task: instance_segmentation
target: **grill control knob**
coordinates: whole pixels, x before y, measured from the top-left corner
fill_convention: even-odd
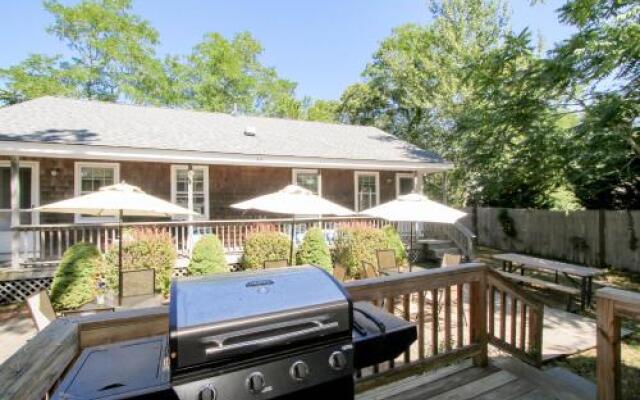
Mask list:
[[[329,360],[329,364],[331,368],[337,371],[341,371],[342,370],[346,367],[347,363],[347,361],[346,357],[343,352],[339,351],[335,351],[330,355]]]
[[[217,393],[215,389],[211,386],[208,385],[206,386],[200,390],[198,398],[200,400],[216,400],[217,396]]]
[[[246,381],[246,386],[249,391],[254,394],[257,394],[262,392],[266,385],[265,379],[263,374],[259,372],[252,372],[248,377]]]
[[[303,382],[308,377],[310,372],[307,364],[303,361],[297,361],[290,367],[290,375],[295,381],[299,382]]]

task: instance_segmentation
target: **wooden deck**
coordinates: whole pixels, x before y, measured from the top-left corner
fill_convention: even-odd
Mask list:
[[[509,357],[494,359],[487,368],[474,367],[468,362],[459,364],[421,375],[417,375],[358,394],[355,400],[423,400],[427,399],[440,400],[549,400],[587,400],[596,398],[595,384],[583,380],[567,371],[560,373],[554,369],[550,375]]]

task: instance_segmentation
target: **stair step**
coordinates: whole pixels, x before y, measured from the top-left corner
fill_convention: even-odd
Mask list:
[[[432,252],[437,258],[441,258],[446,254],[455,254],[457,255],[462,254],[460,250],[456,247],[449,247],[451,248],[433,249],[432,248]]]
[[[451,240],[445,239],[421,239],[417,240],[418,245],[419,244],[431,246],[434,245],[451,244],[452,242]]]
[[[544,374],[548,376],[555,381],[560,381],[571,387],[584,399],[596,399],[597,389],[596,384],[581,376],[574,373],[567,369],[560,367],[554,367],[544,371]]]

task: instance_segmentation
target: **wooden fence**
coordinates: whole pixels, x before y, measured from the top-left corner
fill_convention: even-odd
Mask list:
[[[556,211],[518,209],[478,208],[475,214],[469,209],[471,215],[462,221],[477,233],[478,244],[507,251],[519,252],[597,267],[608,266],[636,271],[640,271],[640,211],[593,210],[577,211],[568,213]]]

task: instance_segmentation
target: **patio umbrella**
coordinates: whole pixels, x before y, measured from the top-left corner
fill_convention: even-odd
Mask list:
[[[267,212],[292,215],[290,261],[292,264],[293,258],[293,249],[295,218],[296,215],[332,215],[343,216],[355,214],[352,210],[339,205],[325,199],[302,187],[295,185],[289,185],[281,190],[270,194],[260,196],[255,198],[231,205],[233,208],[245,210],[253,209]]]
[[[409,251],[412,252],[413,236],[413,223],[418,222],[444,223],[453,224],[466,215],[466,213],[431,200],[425,196],[417,193],[412,193],[400,196],[396,199],[369,209],[362,211],[361,214],[381,218],[389,221],[400,222],[411,222]]]
[[[98,191],[88,194],[38,207],[33,210],[44,212],[84,214],[96,216],[118,216],[119,246],[119,263],[118,267],[119,281],[119,304],[121,303],[122,293],[122,217],[127,216],[153,216],[168,217],[178,215],[198,215],[194,212],[158,198],[147,194],[137,187],[122,182],[114,185],[102,187]]]

